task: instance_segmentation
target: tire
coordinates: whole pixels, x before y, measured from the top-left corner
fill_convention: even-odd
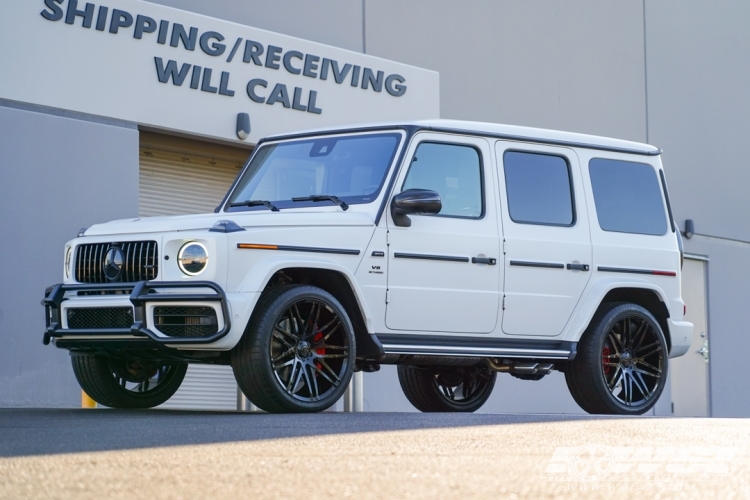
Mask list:
[[[119,359],[84,353],[71,352],[73,371],[83,391],[98,403],[111,408],[134,409],[151,408],[162,404],[172,397],[180,386],[185,376],[187,369],[187,363],[174,363],[163,365],[158,362]]]
[[[639,305],[628,303],[612,303],[600,307],[578,345],[578,353],[575,359],[566,365],[565,378],[571,394],[580,407],[588,413],[597,414],[640,415],[653,408],[661,395],[667,380],[668,358],[668,346],[663,332],[658,322],[651,313]]]
[[[299,413],[320,412],[330,407],[340,399],[349,384],[355,363],[356,347],[353,327],[342,305],[329,293],[316,287],[304,285],[278,286],[260,300],[241,340],[231,353],[231,363],[239,388],[258,407],[270,413]]]
[[[468,367],[422,367],[410,365],[398,365],[398,377],[403,391],[408,400],[414,407],[422,412],[473,412],[477,410],[487,401],[493,390],[497,373],[480,364]],[[468,396],[464,391],[466,387],[470,387]]]

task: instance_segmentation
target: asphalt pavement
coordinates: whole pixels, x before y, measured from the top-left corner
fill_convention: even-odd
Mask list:
[[[224,412],[21,409],[0,409],[0,498],[277,498],[281,499],[382,498],[667,498],[750,498],[750,419],[685,419],[650,417],[629,418],[552,415],[381,413],[294,415]]]

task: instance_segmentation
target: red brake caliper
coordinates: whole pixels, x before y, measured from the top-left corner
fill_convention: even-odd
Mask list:
[[[604,346],[602,352],[603,373],[607,374],[610,372],[610,368],[611,368],[608,363],[610,363],[610,359],[609,358],[610,354],[610,350],[608,346]]]
[[[318,342],[323,338],[323,333],[319,332],[313,337],[313,342],[317,343]],[[324,355],[325,353],[325,349],[324,347],[320,347],[316,349],[316,353],[319,355]],[[322,365],[318,362],[316,360],[315,364],[318,369],[322,370]],[[319,373],[315,373],[316,377]]]

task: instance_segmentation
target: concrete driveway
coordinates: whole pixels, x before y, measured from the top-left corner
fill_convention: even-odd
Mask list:
[[[0,498],[241,498],[318,499],[345,498],[417,498],[421,499],[514,498],[750,498],[750,419],[605,418],[556,415],[487,415],[364,413],[360,414],[276,415],[221,412],[0,409]]]

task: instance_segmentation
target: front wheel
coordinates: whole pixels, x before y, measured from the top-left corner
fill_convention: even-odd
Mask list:
[[[188,364],[184,363],[166,363],[157,361],[111,358],[94,354],[71,352],[71,357],[74,373],[82,389],[99,404],[113,408],[142,409],[154,407],[165,403],[179,388],[185,376]]]
[[[422,367],[410,365],[398,365],[398,372],[399,381],[406,397],[415,408],[423,412],[473,412],[477,410],[487,401],[493,390],[497,373],[480,364],[466,367]]]
[[[597,313],[578,344],[578,356],[567,365],[565,373],[567,384],[573,397],[582,409],[590,413],[630,415],[642,414],[654,407],[666,384],[668,351],[665,337],[659,324],[652,314],[642,307],[631,303],[606,304]]]
[[[243,337],[231,353],[231,363],[238,385],[248,399],[260,408],[270,413],[318,412],[329,408],[340,398],[350,382],[355,361],[356,346],[352,325],[342,305],[329,293],[316,287],[303,285],[279,286],[262,298]]]

